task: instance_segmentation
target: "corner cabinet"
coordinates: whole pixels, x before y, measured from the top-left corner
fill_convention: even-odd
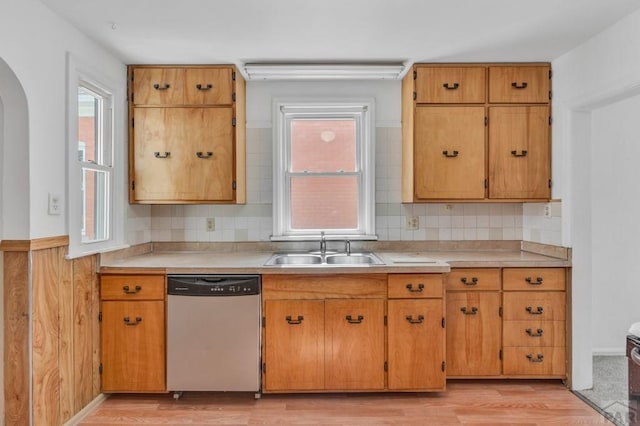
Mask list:
[[[233,66],[158,66],[136,65],[128,67],[129,103],[129,199],[131,203],[164,204],[214,203],[245,203],[245,82]]]
[[[103,274],[100,279],[101,309],[100,316],[102,357],[101,361],[102,391],[107,393],[128,392],[166,392],[165,372],[166,366],[165,317],[165,275],[109,275]]]
[[[485,201],[497,200],[504,201],[549,200],[551,193],[550,141],[551,125],[550,100],[550,65],[545,63],[528,64],[416,64],[403,80],[402,90],[403,163],[402,202],[458,201],[462,200]]]
[[[274,274],[262,276],[263,304],[263,392],[296,392],[365,391],[369,392],[392,391],[436,391],[445,389],[443,293],[441,274],[410,275],[400,274],[360,274],[302,275]],[[407,283],[415,285],[415,292],[407,290]]]

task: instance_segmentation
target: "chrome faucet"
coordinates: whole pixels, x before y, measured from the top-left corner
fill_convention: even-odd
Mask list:
[[[345,239],[345,248],[347,256],[349,256],[351,253],[351,248],[350,241],[347,237],[347,239]]]
[[[320,250],[321,254],[325,254],[326,252],[326,245],[325,232],[323,231],[321,231],[320,244]]]

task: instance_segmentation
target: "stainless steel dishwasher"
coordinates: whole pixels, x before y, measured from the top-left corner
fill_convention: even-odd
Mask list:
[[[261,280],[259,275],[168,275],[167,339],[167,389],[174,394],[174,398],[179,398],[183,391],[233,391],[256,392],[256,398],[260,397],[261,301],[260,292]]]

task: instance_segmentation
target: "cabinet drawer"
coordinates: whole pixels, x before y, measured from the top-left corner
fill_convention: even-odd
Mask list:
[[[135,68],[133,71],[133,103],[136,105],[179,105],[183,104],[184,90],[184,70],[179,68]]]
[[[503,295],[503,317],[505,321],[510,320],[565,321],[566,304],[565,293],[559,292],[505,292]]]
[[[484,103],[486,98],[486,67],[424,67],[418,66],[416,69],[416,77],[415,86],[417,103]]]
[[[463,290],[463,291],[486,290],[500,290],[500,270],[496,268],[497,269],[452,269],[450,273],[444,275],[445,286],[447,291]]]
[[[566,272],[564,268],[508,268],[503,270],[503,290],[531,290],[535,291],[548,290],[560,290],[562,291],[566,289]]]
[[[210,105],[233,104],[232,95],[233,90],[232,73],[231,68],[187,68],[185,71],[185,96],[184,103],[190,105]]]
[[[442,274],[389,274],[388,279],[388,298],[443,298],[443,281]]]
[[[566,321],[547,321],[523,320],[521,321],[505,321],[503,327],[503,343],[505,347],[518,347],[522,346],[537,347],[551,347],[556,346],[560,347],[566,345],[566,340],[565,336],[566,325]]]
[[[548,66],[491,66],[489,69],[489,103],[548,103],[550,100],[550,77],[549,73],[550,69]]]
[[[164,275],[103,275],[101,278],[101,300],[164,300],[165,290],[165,282]]]
[[[548,347],[544,348],[534,347],[504,347],[503,375],[559,376],[564,376],[566,371],[565,347]]]

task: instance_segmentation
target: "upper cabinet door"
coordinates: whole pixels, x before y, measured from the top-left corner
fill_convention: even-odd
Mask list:
[[[187,68],[185,71],[185,104],[192,105],[229,105],[233,103],[233,91],[232,70],[229,66],[225,68]]]
[[[489,67],[489,103],[549,103],[550,99],[550,66],[493,66]]]
[[[179,105],[183,104],[184,92],[184,69],[174,68],[135,68],[133,75],[133,85],[132,100],[135,105]]]
[[[484,103],[486,99],[486,67],[442,67],[416,66],[415,71],[415,88],[416,92],[415,101],[418,103]]]

